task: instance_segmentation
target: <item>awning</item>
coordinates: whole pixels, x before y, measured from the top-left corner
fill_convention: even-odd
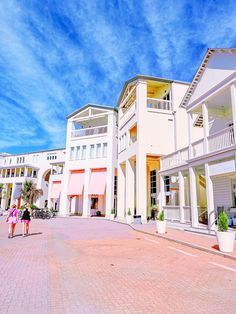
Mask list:
[[[16,199],[20,198],[21,194],[22,186],[21,182],[20,184],[16,184],[15,187],[13,195],[13,198]]]
[[[80,195],[82,195],[83,191],[84,181],[84,171],[72,171],[71,174],[69,182],[68,192],[67,194],[71,196]]]
[[[95,194],[102,195],[105,193],[106,183],[106,169],[99,169],[91,171],[91,175],[89,185],[89,189],[88,194]]]
[[[61,181],[53,181],[52,183],[51,198],[54,199],[59,199],[59,198],[61,191]]]

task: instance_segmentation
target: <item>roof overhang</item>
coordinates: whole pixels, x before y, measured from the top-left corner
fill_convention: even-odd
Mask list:
[[[126,81],[123,86],[122,90],[120,94],[117,102],[116,107],[119,107],[121,101],[128,85],[133,82],[140,80],[144,80],[149,81],[147,80],[153,81],[165,83],[171,83],[175,82],[181,84],[188,85],[191,83],[187,82],[175,80],[173,80],[162,78],[157,77],[142,75],[136,75],[136,76]]]
[[[180,107],[186,108],[188,104],[190,99],[194,92],[198,83],[202,76],[206,68],[208,62],[212,55],[217,52],[226,53],[230,53],[235,54],[236,52],[236,48],[208,48],[198,69],[182,101],[180,105]]]
[[[87,108],[104,109],[104,110],[117,111],[116,107],[115,109],[114,107],[101,105],[88,103],[88,104],[85,105],[76,110],[66,117],[66,119],[69,119],[81,112],[87,109]]]

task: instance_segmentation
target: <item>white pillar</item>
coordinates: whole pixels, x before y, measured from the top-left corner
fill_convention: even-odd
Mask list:
[[[183,175],[181,171],[178,172],[179,182],[179,196],[180,212],[180,222],[183,223],[185,222],[184,213],[185,199],[184,192],[185,194],[184,187],[184,179]]]
[[[84,178],[84,182],[83,199],[83,217],[89,217],[90,215],[90,204],[89,197],[90,197],[88,193],[89,186],[90,174],[90,168],[86,168],[85,171]]]
[[[134,206],[135,188],[135,181],[134,183],[135,177],[133,161],[127,160],[126,163],[126,207],[125,205],[127,214],[129,207],[133,216],[134,214]]]
[[[117,158],[116,157],[117,134],[116,119],[116,114],[113,110],[112,112],[108,114],[108,121],[107,142],[107,175],[106,196],[106,217],[109,217],[111,213],[111,209],[115,208],[114,207],[114,184],[115,166]]]
[[[232,112],[233,122],[234,138],[234,143],[236,143],[235,138],[236,140],[236,87],[234,82],[233,84],[231,84],[230,88],[231,94],[231,98]]]
[[[209,122],[208,113],[208,109],[205,103],[202,104],[203,121],[204,140],[204,152],[206,155],[209,151],[208,143],[209,129]]]
[[[211,230],[215,230],[215,218],[214,201],[214,197],[213,184],[210,175],[209,169],[209,165],[207,162],[205,165],[205,169],[206,187],[206,193],[207,203],[208,221],[208,229]]]
[[[72,196],[71,203],[71,207],[70,210],[71,208],[71,212],[73,215],[76,211],[76,201],[77,197],[75,195],[73,198]]]
[[[137,215],[141,215],[142,217],[142,221],[145,222],[147,221],[147,173],[146,158],[146,154],[144,153],[139,152],[136,157],[137,162],[136,163],[136,199],[137,205],[136,203],[137,209]]]
[[[117,203],[117,218],[120,219],[124,219],[125,217],[125,200],[126,196],[125,189],[125,166],[121,164],[119,164],[118,167],[118,178]]]
[[[195,171],[191,166],[189,169],[190,185],[190,189],[191,207],[191,212],[192,226],[197,228],[199,224],[198,220],[198,216],[197,199],[197,193],[196,180],[196,176]]]
[[[2,208],[4,211],[6,208],[6,202],[7,188],[7,184],[4,184],[2,192],[2,196],[0,208]]]
[[[193,149],[192,142],[193,142],[192,135],[193,119],[191,111],[187,116],[188,116],[188,133],[189,149],[189,157],[190,159],[194,157],[193,153]]]
[[[15,204],[14,192],[16,184],[13,182],[12,185],[12,189],[11,198],[10,205],[11,207],[14,203]]]
[[[164,210],[163,207],[166,206],[165,188],[164,177],[163,175],[160,175],[160,211]]]

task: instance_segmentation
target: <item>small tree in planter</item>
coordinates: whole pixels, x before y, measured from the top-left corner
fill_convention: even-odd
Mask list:
[[[218,231],[216,231],[216,234],[219,247],[220,251],[224,252],[229,253],[233,252],[234,248],[235,234],[236,233],[232,231],[228,231],[228,226],[229,222],[227,214],[224,212],[223,212],[219,214],[218,221]]]
[[[131,224],[132,220],[131,213],[131,211],[129,207],[126,217],[126,220],[127,224]]]
[[[113,220],[114,220],[115,216],[115,209],[113,209],[115,208],[111,209],[110,219]]]
[[[166,233],[166,223],[165,218],[164,211],[162,210],[157,218],[156,222],[157,230],[158,233],[162,234]]]

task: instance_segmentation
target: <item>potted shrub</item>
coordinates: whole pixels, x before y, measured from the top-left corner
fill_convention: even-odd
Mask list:
[[[131,213],[131,211],[129,207],[126,217],[126,220],[127,224],[131,224],[132,220]]]
[[[114,220],[115,216],[115,209],[113,209],[115,208],[111,209],[110,218],[110,220]]]
[[[228,231],[228,226],[229,222],[227,214],[224,212],[223,212],[219,214],[218,221],[218,231],[216,231],[217,241],[218,241],[219,249],[222,252],[229,253],[233,252],[234,248],[235,234],[236,233],[232,231]]]
[[[157,230],[158,233],[162,234],[166,233],[166,223],[165,218],[164,211],[162,210],[159,215],[160,216],[157,216],[156,224]]]

